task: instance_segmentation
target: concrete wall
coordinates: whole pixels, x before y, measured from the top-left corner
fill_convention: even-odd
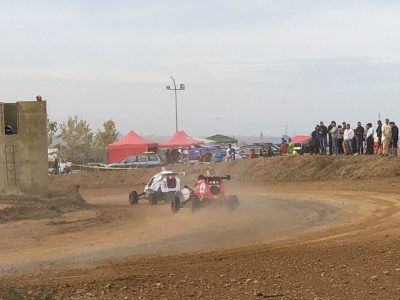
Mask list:
[[[20,193],[32,195],[47,196],[48,192],[48,165],[47,142],[47,121],[46,102],[31,101],[27,102],[17,102],[15,106],[16,110],[14,113],[12,105],[0,102],[0,188],[0,193]],[[12,161],[6,159],[6,148],[10,151],[14,147],[15,171],[15,178],[13,172],[9,172],[7,177],[7,167],[12,166]],[[16,122],[13,127],[15,134],[9,135],[5,135],[5,125],[12,122],[13,115],[16,115]]]

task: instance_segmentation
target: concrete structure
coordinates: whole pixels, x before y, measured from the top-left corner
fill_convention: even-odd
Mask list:
[[[6,103],[0,103],[0,189],[0,193],[15,194],[21,193],[30,195],[47,196],[48,192],[48,178],[47,121],[46,102],[42,101],[26,101],[28,102]]]

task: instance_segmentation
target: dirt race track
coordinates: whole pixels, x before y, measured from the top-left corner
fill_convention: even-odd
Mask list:
[[[51,218],[29,219],[0,223],[0,265],[3,272],[0,281],[0,299],[11,295],[10,288],[29,299],[41,294],[50,293],[57,298],[87,299],[181,299],[194,298],[219,299],[400,299],[400,197],[398,193],[400,179],[393,174],[400,161],[377,158],[354,158],[353,162],[345,158],[328,158],[296,157],[271,161],[256,160],[212,167],[215,173],[230,173],[235,177],[227,186],[228,191],[239,196],[242,204],[237,211],[205,209],[195,214],[183,209],[176,215],[171,214],[168,205],[149,206],[146,202],[131,208],[127,203],[127,192],[138,188],[155,170],[145,170],[97,174],[82,174],[52,177],[52,185],[61,189],[71,184],[81,183],[81,194],[92,208],[65,213]],[[310,178],[284,180],[284,171],[293,174],[308,164],[309,169],[304,172]],[[194,176],[211,166],[189,168],[185,180],[192,184]],[[371,170],[387,171],[385,178],[375,178]],[[327,168],[334,170],[331,177],[319,178]],[[269,180],[271,164],[275,164],[275,181]],[[293,166],[290,170],[278,170],[280,165],[286,166],[290,158]],[[0,203],[0,211],[8,206]],[[258,174],[254,178],[246,174]]]

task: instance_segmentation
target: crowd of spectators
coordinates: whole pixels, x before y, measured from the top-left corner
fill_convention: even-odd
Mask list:
[[[397,156],[399,134],[399,130],[395,122],[386,119],[383,123],[379,120],[375,129],[371,123],[368,123],[363,126],[361,122],[358,122],[356,127],[352,128],[351,124],[344,122],[338,124],[333,120],[329,126],[325,126],[323,121],[316,125],[314,130],[311,134],[311,139],[309,145],[311,154],[317,154],[324,155],[328,154],[335,155],[368,155]]]

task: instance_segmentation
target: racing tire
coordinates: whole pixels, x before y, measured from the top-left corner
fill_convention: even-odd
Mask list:
[[[190,199],[191,205],[191,209],[192,213],[196,212],[200,209],[201,205],[200,199],[196,196],[195,195],[191,195],[189,199]]]
[[[129,195],[129,201],[130,205],[137,205],[138,203],[138,195],[136,191],[132,191]]]
[[[225,201],[226,203],[227,208],[230,210],[235,210],[239,207],[240,203],[238,197],[235,195],[231,195],[227,197]]]
[[[180,206],[181,200],[180,202],[181,196],[180,192],[176,193],[174,198],[172,199],[171,204],[171,211],[172,213],[176,213],[180,210]]]
[[[148,197],[150,205],[157,205],[158,203],[158,199],[156,193],[150,193]]]

